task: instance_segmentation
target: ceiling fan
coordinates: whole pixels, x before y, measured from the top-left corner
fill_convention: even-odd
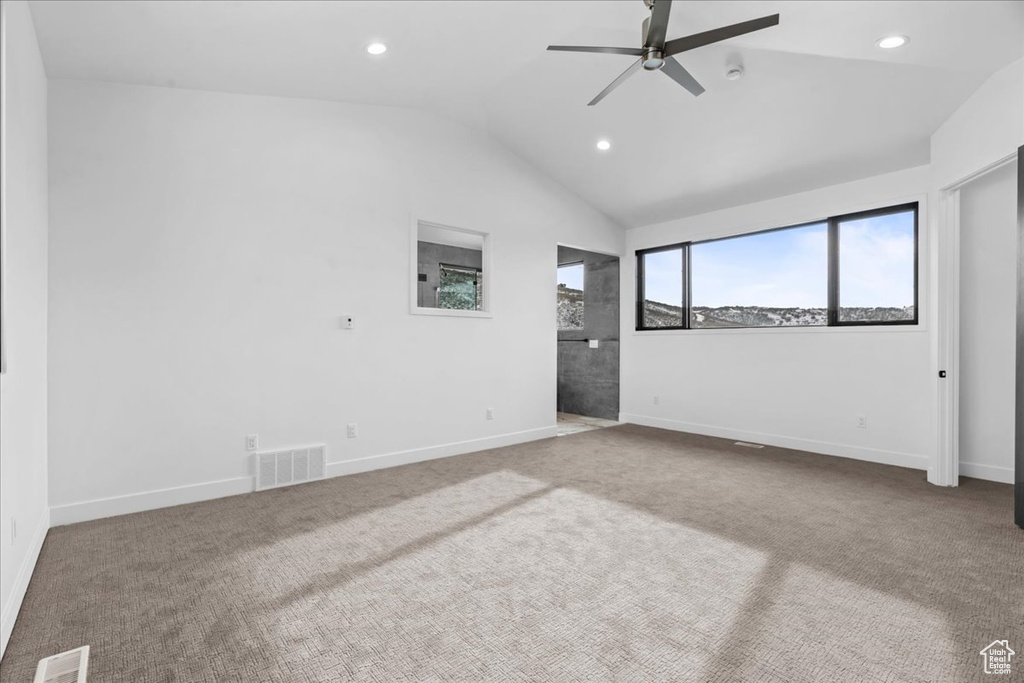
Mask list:
[[[594,98],[587,106],[594,106],[641,68],[650,71],[660,70],[696,97],[706,91],[687,70],[675,59],[674,55],[707,45],[777,25],[779,21],[779,13],[671,40],[666,39],[668,23],[672,0],[643,0],[652,14],[642,22],[643,47],[638,48],[550,45],[547,50],[577,52],[615,54],[639,57],[633,64]]]

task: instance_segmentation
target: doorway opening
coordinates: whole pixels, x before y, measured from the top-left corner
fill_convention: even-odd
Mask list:
[[[619,402],[619,257],[559,245],[557,265],[557,419],[559,436],[598,429],[618,424]]]
[[[1015,379],[1013,369],[1016,350],[1017,227],[1016,164],[1004,164],[959,188],[959,257],[958,430],[958,474],[1013,484],[1015,423]]]

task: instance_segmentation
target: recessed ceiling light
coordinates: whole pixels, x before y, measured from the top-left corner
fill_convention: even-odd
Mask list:
[[[601,151],[607,151],[611,148],[611,144],[609,140],[605,139],[600,139],[596,144],[597,149]]]
[[[366,46],[366,51],[371,55],[380,55],[385,53],[388,48],[386,44],[381,42],[372,42]]]
[[[900,47],[907,43],[909,40],[906,36],[900,35],[891,35],[883,38],[876,42],[880,48],[887,49],[891,49]]]
[[[744,70],[742,66],[734,66],[728,68],[726,72],[725,77],[729,80],[733,81],[738,80],[742,78],[744,74]]]

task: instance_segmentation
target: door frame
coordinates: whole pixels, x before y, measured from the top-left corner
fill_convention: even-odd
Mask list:
[[[1016,163],[1017,150],[975,171],[938,190],[937,204],[938,262],[937,350],[938,370],[946,373],[946,378],[938,377],[938,446],[935,460],[928,471],[928,482],[940,486],[958,486],[959,474],[959,430],[960,384],[959,380],[960,350],[960,256],[961,221],[960,191],[972,182],[1011,163]]]
[[[619,386],[619,412],[621,416],[621,383],[622,371],[621,367],[622,349],[621,343],[622,337],[622,286],[621,277],[624,258],[622,253],[607,249],[585,246],[558,241],[555,243],[553,263],[557,280],[557,270],[560,264],[558,254],[560,248],[572,249],[617,258],[619,263],[618,301],[619,309],[619,328],[617,332],[619,339],[619,370],[618,374]],[[557,391],[558,381],[558,331],[556,322],[554,350],[555,358],[555,413],[558,413]]]

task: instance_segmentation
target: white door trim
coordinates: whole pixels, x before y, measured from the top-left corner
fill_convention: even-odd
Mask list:
[[[946,370],[946,379],[939,379],[938,400],[938,448],[935,465],[928,470],[928,482],[941,486],[957,486],[959,477],[959,411],[960,311],[960,239],[961,235],[960,192],[964,186],[1016,160],[1016,151],[940,189],[938,199],[938,310],[937,333],[939,370]]]

